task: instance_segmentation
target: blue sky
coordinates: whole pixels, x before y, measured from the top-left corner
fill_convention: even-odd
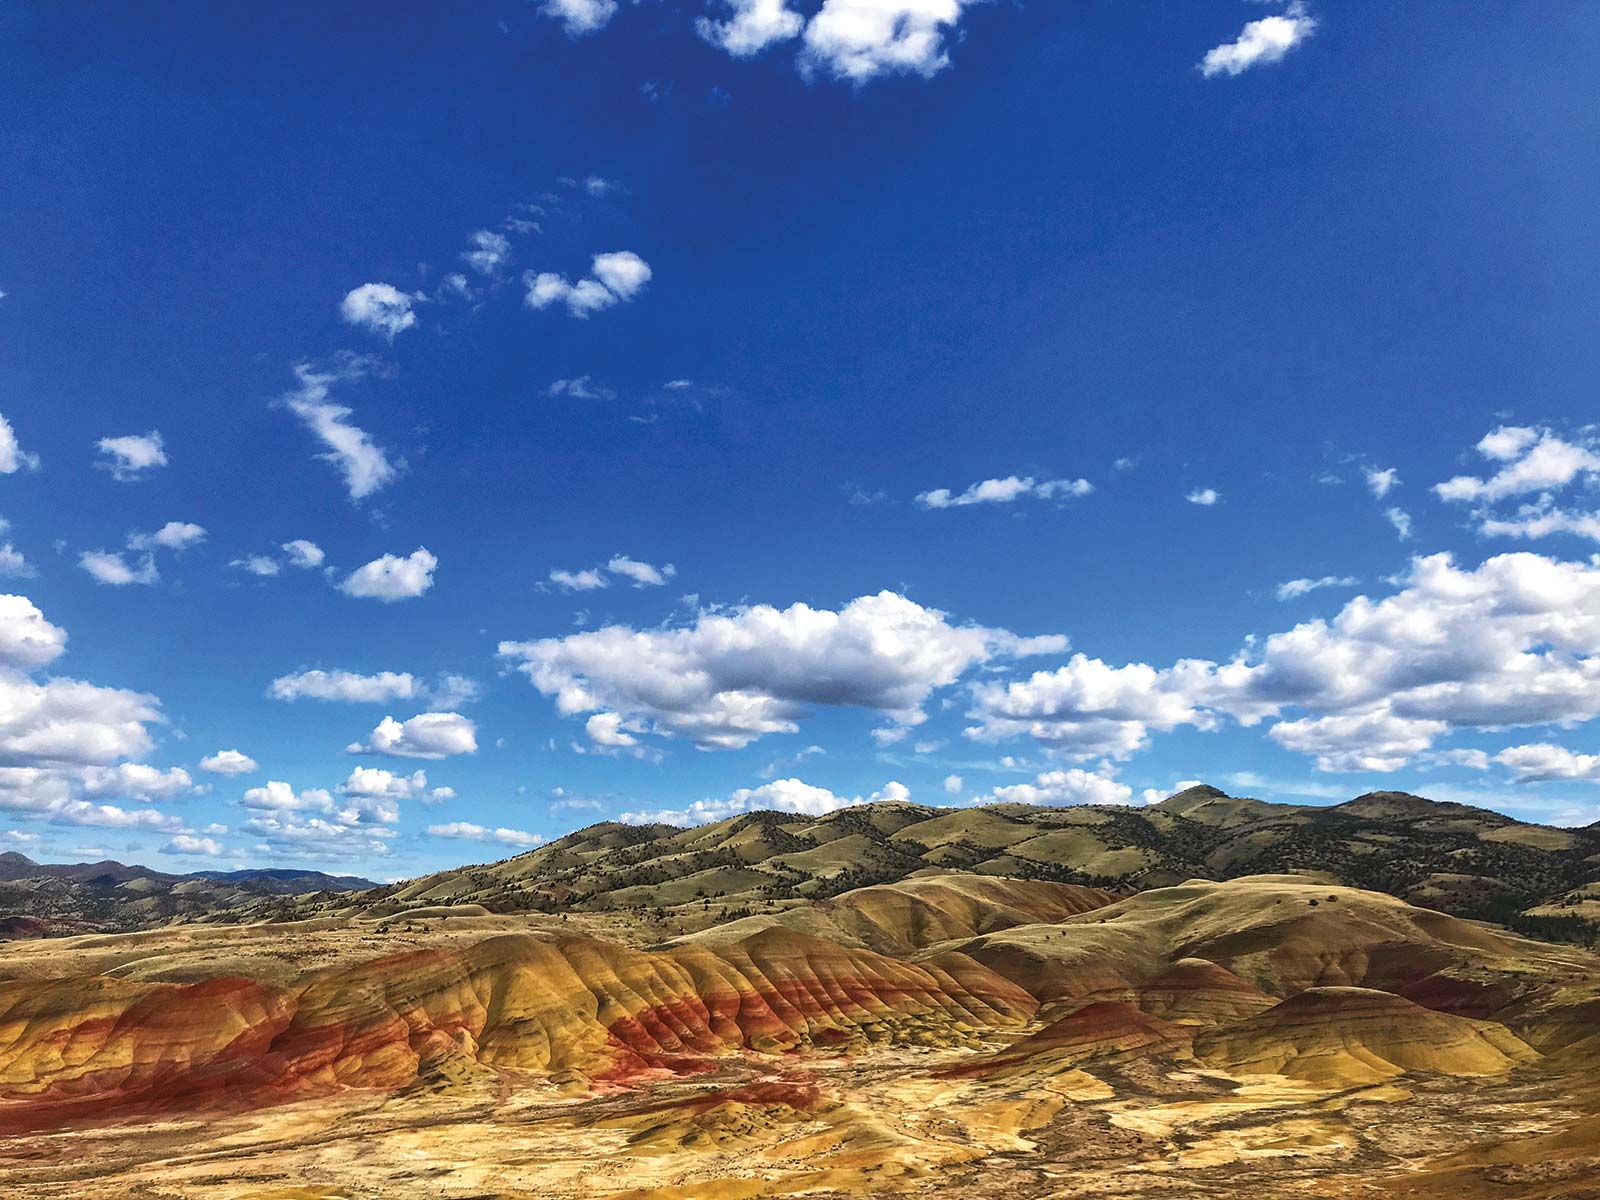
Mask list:
[[[503,855],[601,817],[700,819],[767,805],[814,812],[862,798],[1138,802],[1192,778],[1271,798],[1330,800],[1391,786],[1563,823],[1599,818],[1600,447],[1591,424],[1600,365],[1600,113],[1593,104],[1600,18],[1592,6],[1036,3],[869,0],[550,1],[396,13],[391,6],[8,6],[0,12],[0,415],[0,569],[0,836],[35,858],[111,855],[175,868],[294,862],[392,877]]]

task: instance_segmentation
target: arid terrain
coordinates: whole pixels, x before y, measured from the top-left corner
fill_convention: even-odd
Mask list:
[[[763,813],[691,831],[600,826],[508,862],[343,897],[325,893],[292,901],[289,920],[176,919],[142,931],[14,940],[0,947],[0,1193],[31,1197],[216,1197],[222,1200],[511,1197],[700,1200],[765,1196],[948,1195],[983,1197],[1600,1197],[1600,955],[1451,912],[1454,895],[1507,896],[1571,919],[1598,867],[1592,831],[1548,830],[1412,797],[1365,797],[1350,811],[1285,809],[1196,789],[1154,809],[1124,814],[1194,845],[1192,877],[1171,878],[1170,843],[1134,845],[1104,810],[932,810],[876,804],[816,819]],[[888,882],[843,889],[827,881],[882,869],[884,846],[919,861]],[[1361,855],[1380,856],[1397,896],[1347,879]],[[1485,871],[1542,854],[1549,886]],[[1353,839],[1319,871],[1306,848],[1333,830]],[[1299,871],[1251,871],[1262,856],[1308,855]],[[1141,881],[1109,868],[1138,862],[1153,874]]]

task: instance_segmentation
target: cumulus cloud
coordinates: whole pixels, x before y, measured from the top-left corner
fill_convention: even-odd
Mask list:
[[[1482,535],[1532,539],[1568,534],[1600,542],[1600,512],[1564,507],[1555,496],[1567,487],[1600,483],[1600,454],[1592,438],[1566,439],[1543,427],[1501,426],[1482,438],[1475,448],[1500,468],[1486,477],[1460,475],[1435,486],[1434,491],[1443,501],[1475,504],[1474,518]],[[1520,501],[1513,509],[1496,511],[1496,506],[1508,500]]]
[[[416,316],[412,307],[414,297],[386,283],[367,283],[347,292],[340,305],[340,314],[347,323],[363,328],[392,342],[397,334],[416,325]]]
[[[565,33],[574,38],[597,32],[607,24],[617,11],[617,0],[542,0],[539,10],[543,15],[560,22]]]
[[[68,638],[65,630],[49,622],[38,607],[26,597],[12,594],[0,594],[0,666],[24,670],[43,666],[53,661],[65,651]]]
[[[119,587],[137,584],[149,586],[159,582],[160,576],[152,556],[146,553],[138,562],[131,564],[119,553],[96,550],[80,552],[79,565],[99,583]]]
[[[391,797],[351,796],[337,799],[325,789],[305,789],[298,792],[285,781],[270,781],[263,786],[246,790],[240,803],[252,813],[243,828],[262,838],[268,849],[277,852],[339,854],[387,854],[398,817],[398,806]]]
[[[325,557],[323,550],[316,544],[304,539],[295,539],[281,545],[282,551],[286,554],[289,565],[301,569],[313,569],[322,565]]]
[[[1045,772],[1038,775],[1034,782],[996,787],[975,802],[981,804],[1004,803],[1056,806],[1105,804],[1112,805],[1128,804],[1133,796],[1131,788],[1103,774],[1075,768]]]
[[[475,753],[477,748],[475,723],[456,712],[426,712],[402,722],[387,716],[379,723],[365,743],[355,743],[347,747],[347,753],[356,754],[370,753],[396,757],[436,760],[455,755]]]
[[[824,74],[858,84],[886,75],[913,74],[928,78],[950,65],[945,46],[946,34],[954,29],[966,9],[978,0],[826,0],[805,27],[799,63],[804,75]]]
[[[897,781],[889,781],[878,791],[866,796],[849,797],[837,795],[828,789],[808,784],[796,778],[771,781],[756,788],[739,789],[726,798],[710,798],[697,801],[682,809],[624,812],[617,819],[630,824],[667,824],[685,826],[706,824],[746,813],[766,810],[810,816],[819,816],[848,807],[881,801],[910,802],[910,791]]]
[[[153,744],[146,726],[162,720],[157,701],[149,695],[58,677],[39,682],[13,672],[0,672],[0,764],[24,766],[101,764],[142,756]]]
[[[256,772],[260,765],[252,758],[234,749],[226,749],[204,758],[199,763],[200,769],[215,774],[235,776]]]
[[[653,276],[652,268],[634,252],[621,251],[595,255],[591,265],[591,276],[572,284],[562,275],[549,272],[525,272],[523,278],[526,289],[525,302],[528,307],[543,310],[557,304],[564,304],[571,315],[582,318],[636,297]]]
[[[1190,659],[1161,670],[1139,662],[1117,667],[1079,653],[1064,666],[1048,671],[1039,671],[1023,681],[985,683],[975,686],[973,714],[979,722],[967,730],[969,736],[993,742],[1024,734],[1072,758],[1125,758],[1146,746],[1150,730],[1165,732],[1184,724],[1214,729],[1217,719],[1202,708],[1201,698],[1215,676],[1215,664]]]
[[[280,564],[276,559],[263,555],[249,555],[240,559],[232,560],[229,565],[233,568],[242,570],[261,578],[270,578],[278,576],[282,569]]]
[[[971,485],[957,495],[945,487],[921,493],[916,497],[916,504],[927,509],[942,509],[980,504],[1010,503],[1025,497],[1047,500],[1086,496],[1094,491],[1093,485],[1083,479],[1068,480],[1062,479],[1038,481],[1031,477],[1008,476],[1004,478],[987,480]]]
[[[1563,488],[1581,476],[1593,479],[1600,475],[1600,457],[1590,445],[1564,440],[1549,430],[1520,427],[1501,427],[1486,435],[1477,445],[1478,451],[1489,459],[1503,464],[1499,470],[1486,478],[1462,475],[1435,486],[1433,490],[1442,500],[1458,502],[1494,502],[1517,496]]]
[[[1417,756],[1450,731],[1583,723],[1600,715],[1600,565],[1518,553],[1492,557],[1475,569],[1462,569],[1447,553],[1417,558],[1396,593],[1381,599],[1354,597],[1330,620],[1311,620],[1252,644],[1228,664],[1186,659],[1164,669],[1136,663],[1118,667],[1078,654],[1067,666],[1017,681],[976,686],[969,736],[992,740],[1024,735],[1078,757],[1122,756],[1144,745],[1148,733],[1187,725],[1210,730],[1226,715],[1248,726],[1296,708],[1304,715],[1278,722],[1268,733],[1280,745],[1313,756],[1322,770],[1394,770]]]
[[[505,827],[491,828],[467,822],[454,822],[446,824],[432,825],[427,827],[428,834],[435,837],[497,844],[520,848],[529,848],[543,844],[546,840],[542,835]]]
[[[620,554],[613,557],[604,567],[586,568],[577,570],[553,569],[548,576],[549,581],[568,593],[602,589],[611,586],[607,573],[629,580],[635,588],[661,586],[677,574],[675,566],[669,563],[658,566]]]
[[[97,443],[98,451],[103,457],[95,463],[96,467],[109,471],[113,478],[121,482],[132,482],[142,479],[151,470],[168,464],[160,431],[152,430],[146,434],[100,438]]]
[[[1373,496],[1379,498],[1387,496],[1401,482],[1396,468],[1378,468],[1370,466],[1363,468],[1366,485]]]
[[[179,855],[217,857],[224,853],[223,847],[213,838],[179,833],[162,847],[162,852]]]
[[[609,712],[641,720],[651,733],[688,738],[705,749],[739,748],[768,733],[794,732],[809,705],[858,707],[884,713],[897,725],[921,724],[921,705],[933,690],[953,684],[968,668],[999,658],[1060,651],[1066,640],[1058,637],[1022,638],[1003,630],[950,624],[944,614],[891,592],[855,599],[836,612],[797,603],[784,610],[762,605],[698,614],[689,627],[644,630],[613,626],[556,639],[500,643],[499,656],[515,663],[542,694],[554,697],[562,715]]]
[[[207,531],[199,525],[191,522],[170,521],[153,533],[135,533],[130,536],[127,543],[128,549],[136,551],[149,551],[160,548],[180,553],[189,547],[205,540]]]
[[[1329,575],[1317,578],[1300,578],[1284,582],[1276,588],[1276,595],[1279,600],[1287,600],[1297,598],[1318,590],[1356,586],[1361,582],[1358,577]]]
[[[950,774],[943,781],[942,785],[946,793],[953,795],[960,793],[964,786],[964,781],[960,775]]]
[[[331,395],[334,385],[361,377],[371,369],[371,364],[365,359],[343,357],[330,367],[320,368],[304,362],[295,365],[294,370],[299,387],[281,398],[281,403],[304,422],[307,428],[329,449],[316,457],[333,465],[340,471],[351,500],[361,500],[393,481],[404,464],[390,460],[386,453],[374,443],[366,431],[349,422],[352,410],[333,401]]]
[[[472,270],[490,277],[510,260],[511,244],[504,235],[480,228],[468,236],[469,249],[460,256]]]
[[[701,37],[736,58],[750,57],[777,43],[790,40],[799,35],[805,23],[800,15],[788,7],[787,0],[716,0],[715,8],[729,12],[725,20],[716,20],[702,16],[696,20],[696,29]]]
[[[598,569],[583,569],[575,571],[560,569],[552,569],[549,574],[549,580],[565,591],[572,592],[602,589],[609,586],[609,582]]]
[[[0,576],[15,578],[32,578],[38,573],[22,552],[16,549],[11,541],[0,542]]]
[[[92,798],[107,798],[145,802],[156,802],[192,793],[196,790],[189,772],[179,767],[162,770],[142,763],[124,762],[111,767],[90,765],[84,769],[80,777],[82,794]]]
[[[1195,488],[1186,494],[1185,499],[1190,503],[1198,506],[1207,507],[1216,505],[1221,499],[1220,493],[1213,487]]]
[[[1518,782],[1566,780],[1600,781],[1600,755],[1581,754],[1561,746],[1548,743],[1538,743],[1509,747],[1494,756],[1494,761],[1506,766]]]
[[[4,416],[0,414],[0,474],[10,475],[24,469],[37,470],[40,463],[39,455],[22,450],[12,426]]]
[[[558,379],[552,382],[545,390],[545,396],[552,398],[564,396],[576,399],[607,402],[616,399],[616,393],[613,389],[597,383],[588,375],[578,377]]]
[[[632,581],[634,587],[662,586],[677,573],[673,564],[668,563],[658,567],[646,562],[635,560],[624,555],[616,555],[608,562],[607,568],[611,573],[620,575]]]
[[[442,708],[477,700],[480,689],[475,681],[460,675],[443,673],[430,684],[407,672],[385,671],[369,674],[340,670],[309,669],[278,677],[269,684],[268,695],[273,699],[290,702],[302,699],[349,703],[386,703],[398,700],[425,700]]]
[[[420,596],[431,587],[438,559],[424,547],[404,557],[386,554],[354,570],[338,585],[339,590],[352,597],[374,599],[387,603]]]
[[[1216,46],[1206,53],[1198,67],[1207,79],[1219,75],[1236,76],[1253,67],[1281,61],[1290,50],[1300,45],[1316,31],[1317,23],[1303,3],[1290,2],[1283,12],[1248,22],[1234,41]]]
[[[453,790],[445,787],[430,788],[425,771],[417,770],[408,775],[400,775],[381,768],[360,766],[353,769],[339,790],[346,797],[373,800],[404,801],[414,800],[427,804],[437,803],[454,797]]]

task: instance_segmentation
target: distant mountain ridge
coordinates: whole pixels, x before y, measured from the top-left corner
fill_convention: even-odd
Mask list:
[[[174,874],[111,860],[71,864],[41,864],[17,852],[0,853],[0,938],[127,930],[159,925],[175,919],[196,918],[250,906],[267,899],[309,893],[342,893],[373,889],[377,884],[359,876],[335,876],[317,871],[294,868],[268,868]]]

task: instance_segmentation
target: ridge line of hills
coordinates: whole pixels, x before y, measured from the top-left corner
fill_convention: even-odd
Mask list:
[[[1334,806],[1277,804],[1198,784],[1152,806],[1032,806],[1012,803],[949,809],[892,801],[847,807],[818,817],[762,810],[695,827],[603,821],[499,862],[464,866],[350,895],[284,898],[242,908],[225,919],[298,919],[337,914],[388,917],[440,906],[475,906],[493,913],[601,912],[631,914],[663,938],[833,897],[857,888],[955,872],[1079,884],[1126,895],[1196,879],[1219,881],[1260,874],[1298,874],[1390,895],[1453,915],[1504,923],[1537,936],[1590,943],[1600,940],[1600,825],[1571,829],[1531,824],[1485,809],[1398,792],[1372,792]]]

